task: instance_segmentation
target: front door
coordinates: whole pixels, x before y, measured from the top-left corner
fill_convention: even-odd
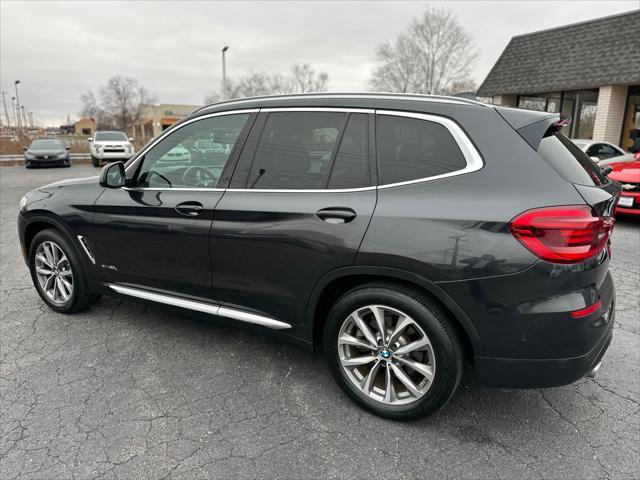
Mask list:
[[[212,300],[211,261],[209,237],[214,209],[223,194],[233,162],[243,141],[252,119],[252,113],[211,115],[179,125],[147,151],[134,169],[129,187],[105,190],[96,203],[94,237],[97,248],[96,261],[107,283],[122,284],[174,294]],[[213,147],[208,152],[196,147],[204,142]]]
[[[290,324],[294,335],[303,335],[307,301],[314,286],[323,276],[334,269],[352,265],[374,209],[376,198],[376,191],[369,159],[370,117],[368,113],[327,109],[321,110],[262,111],[250,135],[229,188],[215,209],[212,231],[212,241],[215,293],[222,305],[246,311]]]

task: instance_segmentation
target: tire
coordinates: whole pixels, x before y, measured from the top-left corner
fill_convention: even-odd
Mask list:
[[[30,163],[29,162],[25,162],[25,168],[27,169],[31,169],[32,167]]]
[[[431,415],[445,405],[454,393],[462,377],[464,360],[462,345],[452,321],[444,311],[431,299],[419,291],[391,283],[372,283],[356,287],[339,298],[330,310],[324,327],[323,342],[324,351],[328,365],[338,385],[352,400],[365,409],[377,415],[393,420],[413,420]],[[374,350],[354,318],[356,313],[376,338],[377,344]],[[386,337],[385,341],[381,341],[374,310],[383,314],[377,316],[384,318]],[[343,366],[343,362],[359,362],[373,357],[372,361],[349,367]],[[395,327],[402,324],[403,328],[394,336]],[[358,347],[351,343],[354,336],[357,341]],[[410,390],[406,382],[407,378],[414,390]],[[388,388],[390,376],[392,388]],[[420,369],[410,368],[409,364]]]
[[[69,314],[84,310],[97,301],[100,297],[91,293],[88,288],[87,278],[77,250],[60,232],[54,229],[45,229],[36,234],[29,247],[29,267],[33,283],[41,298],[52,310],[61,313]],[[49,271],[54,272],[53,279],[51,275],[39,275],[37,271],[42,272]],[[51,279],[49,283],[40,284],[47,278]],[[60,279],[60,284],[54,285]],[[50,295],[53,289],[53,297]],[[64,294],[68,294],[66,299]]]
[[[91,158],[92,165],[95,167],[99,167],[100,165],[100,160],[92,155]]]

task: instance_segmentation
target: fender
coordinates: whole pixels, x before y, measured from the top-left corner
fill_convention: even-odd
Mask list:
[[[28,266],[28,252],[25,235],[28,226],[34,223],[44,223],[52,226],[65,236],[70,243],[75,246],[79,257],[84,264],[87,277],[90,281],[94,281],[98,279],[96,268],[88,259],[78,246],[78,241],[70,230],[69,226],[63,219],[52,213],[45,210],[28,211],[24,214],[19,214],[18,230],[20,242],[22,247],[24,259]],[[91,237],[90,242],[94,241]]]
[[[473,350],[474,356],[483,355],[484,350],[482,342],[475,326],[463,310],[449,295],[433,282],[419,275],[403,270],[385,267],[356,265],[333,270],[322,277],[315,285],[307,303],[307,338],[313,339],[313,327],[314,315],[320,296],[326,287],[332,282],[339,279],[359,275],[367,275],[384,277],[401,280],[414,284],[424,289],[444,304],[454,316],[469,338]]]

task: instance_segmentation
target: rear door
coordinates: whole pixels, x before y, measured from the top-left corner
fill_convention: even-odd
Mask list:
[[[262,110],[246,143],[230,186],[215,209],[212,231],[212,243],[215,293],[221,304],[291,324],[293,335],[304,335],[304,324],[307,301],[314,285],[327,273],[337,268],[352,265],[376,204],[375,172],[370,161],[372,147],[371,143],[372,119],[369,111],[330,109],[274,109]]]

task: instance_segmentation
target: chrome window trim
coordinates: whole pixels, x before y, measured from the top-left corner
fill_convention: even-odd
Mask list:
[[[144,149],[138,152],[136,159],[129,165],[125,169],[125,173],[130,169],[134,168],[145,155],[151,149],[166,137],[176,131],[185,126],[200,120],[213,117],[229,115],[258,113],[260,109],[254,108],[253,109],[237,110],[233,110],[220,112],[216,112],[199,116],[188,120],[175,126],[170,127],[157,137],[155,141],[154,141]]]
[[[109,289],[121,294],[191,310],[241,321],[264,326],[273,329],[291,329],[290,324],[260,315],[214,304],[207,303],[149,291],[141,289],[114,284],[108,284]]]
[[[184,187],[168,188],[146,187],[120,187],[124,190],[129,191],[173,191],[190,192],[194,191],[199,192],[223,192],[227,189],[221,188],[214,188],[198,187],[190,188]]]
[[[96,262],[94,257],[89,250],[82,235],[77,235],[77,239],[85,253],[92,263],[94,266]]]
[[[449,132],[462,152],[467,165],[462,169],[442,174],[394,183],[347,189],[262,189],[228,188],[224,189],[214,188],[157,188],[135,187],[121,187],[129,191],[167,191],[171,190],[180,191],[245,192],[268,193],[348,193],[390,188],[432,181],[471,173],[480,170],[485,166],[480,154],[468,136],[457,123],[450,119],[442,116],[429,114],[394,110],[357,109],[336,107],[272,107],[263,109],[237,110],[204,115],[186,122],[179,127],[200,119],[227,114],[266,112],[298,111],[326,111],[364,113],[373,113],[377,115],[398,116],[434,122],[444,126]],[[160,138],[146,149],[145,152],[158,142]],[[171,129],[169,133],[177,129]]]
[[[361,113],[368,114],[375,113],[375,109],[358,108],[342,107],[270,107],[268,108],[261,108],[260,112],[270,113],[285,112],[304,112],[308,111],[319,112],[326,112]]]

